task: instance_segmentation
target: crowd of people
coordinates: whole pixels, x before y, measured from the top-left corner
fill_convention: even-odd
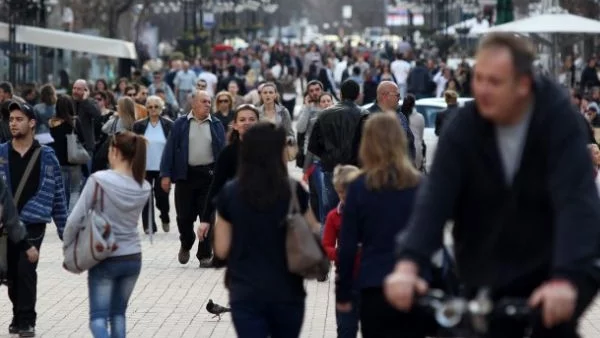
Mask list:
[[[320,282],[336,276],[336,322],[339,337],[356,337],[360,328],[363,337],[423,337],[435,334],[436,324],[415,306],[415,298],[433,287],[470,297],[483,287],[492,288],[494,300],[509,297],[523,298],[541,314],[535,321],[489,317],[490,338],[543,337],[577,337],[577,321],[595,296],[598,285],[597,261],[600,235],[600,198],[595,182],[600,151],[591,145],[573,100],[557,83],[535,73],[533,49],[526,39],[495,32],[481,39],[473,71],[463,63],[455,73],[442,63],[410,62],[411,52],[386,50],[376,54],[357,49],[301,49],[280,45],[244,50],[230,57],[223,72],[207,60],[193,63],[174,61],[166,72],[135,72],[132,79],[122,79],[112,91],[106,81],[75,80],[71,95],[57,94],[51,84],[40,87],[38,95],[15,96],[11,83],[0,83],[0,133],[4,140],[0,147],[0,199],[3,205],[2,221],[9,235],[7,285],[14,312],[9,332],[24,337],[35,337],[37,261],[47,225],[52,219],[64,244],[71,243],[90,208],[100,212],[115,234],[118,249],[88,271],[90,329],[94,337],[125,337],[127,305],[142,267],[140,229],[148,234],[159,231],[155,213],[159,213],[160,231],[171,232],[169,196],[172,186],[179,242],[178,262],[186,265],[197,240],[196,258],[201,269],[225,267],[234,328],[239,337],[299,337],[303,323],[306,295],[302,277],[288,270],[285,223],[294,199],[308,224],[323,224],[314,229],[329,259],[334,262],[335,272],[320,275]],[[443,95],[450,106],[436,127],[440,142],[429,173],[423,173],[423,117],[414,109],[417,98]],[[88,163],[73,163],[69,154],[73,135],[90,156]],[[446,249],[442,240],[447,221],[453,221],[454,252]],[[303,169],[303,182],[290,182],[289,162]],[[474,96],[475,102],[456,108],[457,95]],[[367,110],[358,104],[373,103]],[[441,253],[443,260],[431,259]],[[299,86],[303,97],[297,100]]]

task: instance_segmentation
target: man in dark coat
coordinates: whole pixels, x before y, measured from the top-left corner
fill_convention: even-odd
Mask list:
[[[397,238],[398,262],[385,284],[388,301],[399,309],[410,310],[415,292],[423,294],[428,287],[418,274],[426,269],[431,256],[441,246],[446,220],[454,220],[453,234],[458,274],[467,294],[473,295],[483,288],[491,289],[493,302],[508,297],[526,299],[531,308],[539,308],[541,317],[531,323],[516,319],[491,317],[488,324],[489,338],[522,338],[531,324],[534,337],[577,338],[577,321],[597,292],[600,227],[600,200],[594,180],[593,166],[587,149],[585,133],[575,114],[567,93],[552,80],[534,75],[533,64],[535,57],[534,49],[528,41],[511,33],[492,33],[483,38],[479,47],[473,85],[475,102],[469,103],[445,125],[429,176],[421,187],[409,225]]]

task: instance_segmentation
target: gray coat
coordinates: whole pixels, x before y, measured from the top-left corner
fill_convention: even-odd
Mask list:
[[[295,144],[295,136],[289,111],[284,107],[282,105],[276,104],[275,111],[276,109],[276,118],[275,123],[280,126],[281,126],[286,130],[287,138],[288,142],[291,141]],[[264,111],[264,105],[258,106],[259,114],[259,118],[261,121],[266,119]]]

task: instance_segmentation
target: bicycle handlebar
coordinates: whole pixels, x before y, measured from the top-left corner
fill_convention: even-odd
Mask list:
[[[441,290],[434,289],[429,291],[424,295],[416,297],[416,304],[422,308],[432,310],[436,321],[441,327],[448,328],[454,328],[466,319],[468,326],[478,333],[487,333],[488,327],[488,321],[490,317],[498,317],[525,318],[533,315],[534,309],[528,306],[526,299],[514,298],[503,298],[494,303],[490,298],[488,290],[482,289],[475,298],[471,299],[459,297],[448,296]]]

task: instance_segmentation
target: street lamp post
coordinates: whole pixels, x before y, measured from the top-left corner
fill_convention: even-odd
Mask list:
[[[9,81],[14,84],[16,81],[16,62],[15,57],[17,53],[16,34],[16,11],[13,10],[14,7],[9,7]]]

